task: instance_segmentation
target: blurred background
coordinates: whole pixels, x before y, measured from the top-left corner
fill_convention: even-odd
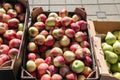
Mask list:
[[[49,11],[47,10],[54,11],[59,11],[61,9],[65,8],[69,11],[74,11],[75,7],[84,7],[87,13],[87,19],[90,20],[88,19],[93,20],[98,20],[107,21],[105,20],[110,21],[120,21],[120,0],[29,0],[30,6],[31,11],[33,7],[43,7],[44,11]]]

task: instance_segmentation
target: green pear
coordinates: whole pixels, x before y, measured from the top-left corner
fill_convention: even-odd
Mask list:
[[[115,72],[113,75],[114,77],[120,79],[120,72]]]
[[[113,45],[113,50],[116,54],[120,54],[120,42],[118,41],[116,41]]]
[[[118,55],[113,52],[109,51],[105,51],[105,57],[106,61],[112,64],[115,64],[118,60]]]
[[[110,32],[108,32],[105,38],[106,43],[110,44],[111,45],[116,41],[116,37]]]
[[[117,39],[120,35],[120,31],[114,31],[113,34]]]
[[[116,72],[120,72],[120,62],[118,62],[116,63],[111,65],[111,70],[113,73]]]
[[[111,51],[112,52],[113,51],[113,47],[110,45],[106,43],[102,43],[102,46],[103,52],[107,51]]]
[[[106,61],[107,68],[109,71],[111,66],[110,63]]]

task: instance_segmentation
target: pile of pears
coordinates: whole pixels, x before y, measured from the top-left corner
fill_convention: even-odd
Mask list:
[[[106,36],[105,37],[104,42],[102,42],[102,49],[104,53],[104,55],[108,68],[108,69],[113,76],[120,79],[120,31],[114,31],[113,33],[111,32],[107,32]]]

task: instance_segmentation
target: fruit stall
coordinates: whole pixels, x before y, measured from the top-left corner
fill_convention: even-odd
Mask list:
[[[58,11],[46,11],[41,7],[33,7],[32,11],[29,10],[29,0],[0,0],[0,80],[56,80],[120,80],[120,21],[97,21],[87,20],[87,14],[85,8],[81,7],[75,7],[73,11],[70,11],[66,9],[61,9]]]

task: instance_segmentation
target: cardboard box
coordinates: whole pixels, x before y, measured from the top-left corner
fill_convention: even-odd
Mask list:
[[[8,2],[13,3],[13,4],[17,2],[23,4],[25,7],[25,19],[24,24],[23,35],[21,41],[20,48],[19,46],[19,51],[17,57],[16,57],[13,59],[5,63],[1,66],[0,67],[0,80],[2,79],[3,80],[19,80],[20,78],[20,72],[22,61],[24,50],[25,39],[26,31],[28,26],[29,16],[30,12],[29,11],[29,5],[27,0],[0,0],[1,4],[3,2]]]
[[[110,74],[107,68],[106,62],[104,56],[104,54],[101,47],[102,37],[100,36],[102,36],[108,32],[109,31],[114,32],[112,31],[119,30],[120,30],[120,22],[118,21],[88,21],[89,25],[89,27],[88,25],[91,36],[92,41],[95,55],[96,61],[99,71],[100,76],[100,80],[119,80],[117,79]],[[97,31],[98,34],[96,34]]]
[[[26,64],[25,66],[27,59],[27,54],[24,55],[23,65],[21,73],[21,79],[24,80],[37,80],[37,78],[32,76],[26,69]],[[95,61],[94,63],[95,59],[94,61],[94,55],[92,51],[94,51],[92,49],[92,45],[90,46],[91,50],[93,62],[93,66],[92,64],[93,68],[92,66],[93,72],[88,76],[89,77],[84,80],[98,80],[98,71],[96,70],[98,70]],[[31,16],[32,20],[31,18],[32,22],[31,24],[34,24],[32,23],[36,22],[36,17],[41,13],[43,13],[47,15],[51,12],[49,11],[42,11],[44,10],[40,7],[33,9]],[[80,8],[77,8],[76,7],[75,12],[69,12],[69,16],[71,16],[76,13],[76,14],[80,14],[78,15],[83,14],[85,13],[83,12],[82,11]],[[27,37],[26,41],[26,45],[27,45],[29,40],[28,39]],[[87,18],[83,16],[82,19],[84,20]],[[27,53],[27,47],[24,48],[26,48],[26,52],[24,53]],[[91,40],[88,41],[91,43]],[[88,35],[89,37],[89,33],[88,31]],[[58,13],[57,11],[56,13]]]

